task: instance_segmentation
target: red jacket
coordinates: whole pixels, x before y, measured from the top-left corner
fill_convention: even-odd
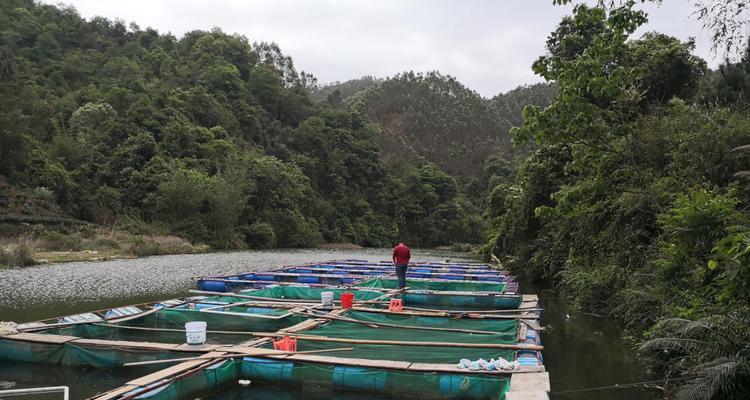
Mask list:
[[[410,257],[410,249],[403,243],[399,243],[393,250],[393,256],[394,264],[399,265],[405,265],[409,263]]]

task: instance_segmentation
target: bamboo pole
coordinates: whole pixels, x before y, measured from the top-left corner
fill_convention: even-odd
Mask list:
[[[170,308],[188,303],[190,301],[184,301],[184,302],[168,307],[153,307],[150,309],[137,314],[118,318],[102,318],[102,320],[113,324],[132,320],[146,316],[154,313],[166,308]],[[27,332],[33,332],[52,329],[56,328],[87,324],[98,323],[102,321],[75,321],[73,322],[67,322],[51,324],[46,324],[43,326],[35,326],[23,329],[20,331]]]
[[[375,328],[384,327],[413,330],[439,331],[474,334],[494,335],[499,333],[496,332],[479,330],[474,330],[454,328],[446,328],[422,326],[402,325],[386,323],[362,321],[357,319],[340,316],[313,313],[309,314],[305,313],[291,311],[296,314],[311,315],[318,318],[322,318],[354,323],[365,325]]]
[[[343,347],[345,348],[324,349],[304,351],[294,352],[279,351],[275,350],[266,352],[256,353],[237,353],[225,355],[208,357],[202,356],[155,360],[126,363],[122,365],[126,367],[131,366],[139,366],[166,363],[182,362],[186,361],[201,360],[213,360],[246,357],[280,356],[302,354],[309,354],[346,351],[351,351],[355,348],[349,347]]]
[[[467,343],[445,342],[415,342],[397,341],[381,340],[363,339],[335,338],[323,336],[304,334],[285,333],[284,336],[296,337],[301,340],[358,344],[390,345],[401,346],[441,347],[485,348],[492,349],[532,350],[543,350],[543,346],[522,344],[482,343]],[[253,336],[266,337],[274,337],[283,336],[278,333],[272,332],[255,332]]]

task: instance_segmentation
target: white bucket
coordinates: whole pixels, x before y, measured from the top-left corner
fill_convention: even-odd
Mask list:
[[[188,345],[203,345],[206,341],[206,333],[207,323],[202,321],[194,321],[185,323],[186,341]]]
[[[333,305],[333,301],[334,293],[330,291],[323,291],[325,292],[321,292],[321,297],[322,305],[327,306],[331,306]]]

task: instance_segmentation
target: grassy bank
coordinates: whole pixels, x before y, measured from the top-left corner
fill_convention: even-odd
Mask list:
[[[186,254],[206,252],[210,250],[209,246],[202,244],[195,244],[174,235],[136,234],[112,228],[85,226],[74,228],[59,229],[38,226],[15,228],[16,234],[0,237],[0,267],[20,267],[42,263],[51,263],[81,261],[97,261],[122,258],[131,258],[167,254]]]

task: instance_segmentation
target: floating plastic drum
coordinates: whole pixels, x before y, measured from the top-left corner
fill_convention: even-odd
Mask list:
[[[227,292],[227,286],[225,282],[216,281],[208,280],[198,280],[198,288],[204,291],[223,292]]]
[[[206,341],[206,331],[207,323],[203,321],[194,321],[192,322],[187,322],[185,325],[186,337],[186,341],[188,345],[203,345]]]
[[[275,276],[273,275],[256,275],[255,278],[255,280],[262,281],[275,281]]]
[[[330,291],[325,291],[321,293],[321,300],[323,305],[326,306],[332,306],[333,304],[333,299],[334,293]]]
[[[358,279],[356,278],[342,278],[341,281],[342,284],[351,284],[357,282]]]
[[[333,373],[333,381],[334,387],[338,389],[357,390],[372,392],[382,392],[386,390],[387,376],[387,371],[369,369],[357,367],[339,366],[335,366]]]
[[[341,302],[342,308],[347,309],[352,307],[354,298],[354,293],[342,293],[341,296]]]
[[[244,280],[255,280],[255,274],[245,274],[243,277]]]
[[[322,281],[320,277],[300,276],[296,278],[299,283],[318,284]]]

